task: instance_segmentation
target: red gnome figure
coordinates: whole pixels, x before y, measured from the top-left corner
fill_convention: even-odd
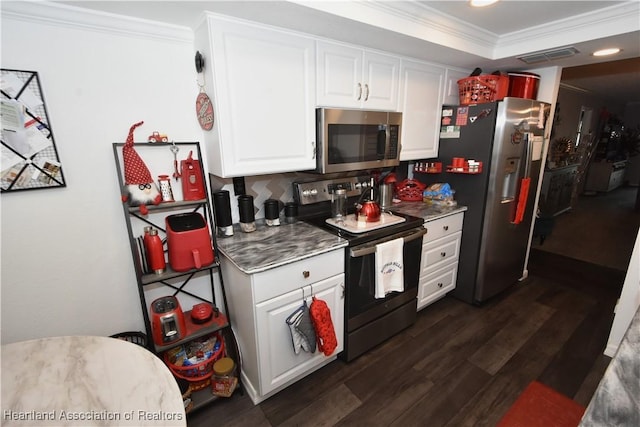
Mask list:
[[[152,178],[149,170],[134,148],[134,144],[133,133],[135,128],[143,124],[143,120],[131,126],[126,142],[123,147],[123,154],[125,186],[126,193],[121,197],[123,202],[129,201],[130,206],[138,206],[142,215],[148,215],[147,203],[157,205],[162,201],[162,197],[156,184]]]

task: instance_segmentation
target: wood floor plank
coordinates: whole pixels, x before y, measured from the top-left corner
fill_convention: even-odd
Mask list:
[[[475,394],[479,392],[490,379],[490,375],[466,361],[462,361],[447,379],[435,384],[418,401],[392,422],[390,426],[443,426],[461,410]]]
[[[500,369],[518,350],[540,327],[553,313],[555,309],[534,302],[522,308],[501,330],[469,357],[469,361],[492,375],[496,374]]]
[[[586,407],[589,403],[595,392],[611,360],[611,358],[601,353],[596,359],[587,376],[574,396],[570,396],[578,403]]]
[[[540,377],[541,381],[563,394],[567,396],[574,396],[589,372],[595,361],[603,352],[605,348],[613,317],[612,307],[611,312],[603,310],[588,314],[564,345],[558,354]]]
[[[286,427],[292,426],[307,427],[333,426],[356,408],[361,405],[361,402],[343,383],[337,387],[325,393],[317,400],[290,418],[279,425]]]
[[[428,352],[431,347],[437,347],[439,342],[446,340],[448,336],[462,326],[462,322],[446,317],[440,321],[402,346],[397,346],[393,352],[389,352],[385,356],[369,366],[356,375],[346,380],[345,384],[363,401],[368,399],[373,395],[386,387],[389,382],[408,371],[415,362],[421,358],[424,353]],[[380,372],[385,372],[384,380],[380,380]]]
[[[390,381],[381,374],[380,379],[385,382],[387,386],[375,393],[360,406],[348,416],[342,419],[338,426],[352,426],[356,425],[371,426],[377,425],[381,426],[385,426],[389,425],[409,408],[428,391],[432,388],[434,384],[418,373],[407,372],[406,375],[398,376],[395,381]]]

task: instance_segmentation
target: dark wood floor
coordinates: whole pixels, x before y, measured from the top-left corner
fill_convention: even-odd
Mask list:
[[[543,246],[532,249],[529,266],[529,278],[479,308],[447,297],[419,312],[416,324],[351,363],[335,361],[256,406],[245,396],[236,393],[188,416],[188,427],[216,426],[494,426],[530,382],[537,380],[570,397],[584,406],[588,404],[610,360],[603,354],[613,319],[613,310],[624,280],[625,272],[616,266],[570,258],[574,241],[568,240],[564,249],[558,245],[552,246],[555,252],[545,251]],[[595,243],[600,251],[614,250],[617,243],[605,240]],[[572,213],[572,221],[581,221],[579,215],[590,210],[581,206]],[[608,222],[606,215],[601,214],[589,222],[590,228],[598,226],[597,220]],[[627,232],[627,238],[634,240],[636,234]]]

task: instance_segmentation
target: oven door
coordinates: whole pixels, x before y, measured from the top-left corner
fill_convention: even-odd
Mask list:
[[[353,331],[361,327],[417,298],[417,291],[419,278],[422,246],[422,237],[427,231],[424,227],[420,227],[353,247],[346,251],[345,279],[346,283],[345,289],[346,325],[347,332]],[[384,298],[375,299],[375,252],[377,244],[396,239],[397,238],[404,238],[403,256],[404,280],[404,292],[391,292]]]

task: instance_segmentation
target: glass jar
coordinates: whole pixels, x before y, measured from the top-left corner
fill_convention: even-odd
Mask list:
[[[332,215],[333,219],[340,223],[344,221],[347,215],[347,193],[345,189],[337,189],[332,193],[331,204]]]
[[[212,394],[222,397],[230,397],[233,393],[237,385],[236,366],[234,360],[228,357],[224,357],[214,363],[213,368],[213,374],[211,379],[212,389]]]

